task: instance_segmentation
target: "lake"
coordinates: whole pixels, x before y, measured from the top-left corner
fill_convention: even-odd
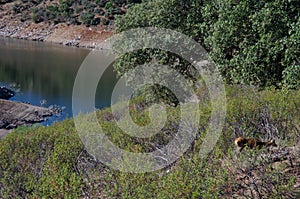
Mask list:
[[[89,54],[90,50],[82,48],[69,47],[56,44],[19,40],[0,37],[0,86],[6,86],[16,91],[16,95],[10,100],[26,102],[35,105],[47,107],[54,105],[62,107],[64,109],[59,117],[49,118],[44,124],[48,125],[52,123],[72,116],[72,93],[74,81],[78,70],[85,57]],[[112,90],[117,80],[112,65],[106,69],[99,83],[95,99],[96,107],[100,109],[106,107],[110,106],[110,101]]]

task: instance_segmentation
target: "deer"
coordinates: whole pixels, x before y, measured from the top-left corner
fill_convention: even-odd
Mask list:
[[[276,145],[275,140],[270,139],[270,140],[263,142],[265,141],[260,141],[259,139],[253,138],[240,137],[236,138],[234,142],[237,147],[238,147],[240,152],[247,146],[251,149],[257,148],[260,149],[263,147],[270,147],[272,146],[277,147],[277,143]]]

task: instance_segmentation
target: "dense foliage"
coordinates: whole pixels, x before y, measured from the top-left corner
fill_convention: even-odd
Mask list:
[[[199,154],[199,150],[204,138],[210,113],[210,108],[207,91],[199,91],[201,112],[201,120],[197,138],[187,152],[173,164],[163,170],[141,174],[123,173],[104,166],[87,153],[78,136],[73,121],[69,120],[58,123],[50,127],[19,128],[0,141],[0,196],[4,198],[226,198],[244,197],[253,198],[295,198],[297,193],[297,185],[300,181],[300,177],[295,166],[300,164],[299,154],[296,150],[294,155],[289,152],[288,147],[297,145],[300,141],[299,124],[300,91],[279,91],[274,89],[258,92],[254,89],[229,87],[226,89],[228,98],[226,123],[223,130],[222,135],[214,149],[207,159],[202,159]],[[109,109],[98,112],[99,122],[106,131],[111,141],[126,150],[133,152],[153,151],[153,146],[159,146],[176,136],[176,123],[170,122],[164,127],[163,132],[149,139],[140,139],[129,136],[121,132],[113,119],[122,117],[122,115],[112,115]],[[251,136],[265,140],[271,137],[276,139],[279,148],[275,150],[244,150],[242,154],[235,151],[233,142],[234,138],[242,135]],[[129,108],[135,111],[132,116],[139,118],[139,124],[144,125],[148,123],[147,109],[140,108],[146,106],[142,99],[137,99]],[[179,116],[173,113],[179,108],[170,107],[171,122]],[[133,108],[139,106],[139,110]]]
[[[300,42],[300,25],[300,2],[296,0],[286,1],[277,0],[265,1],[233,1],[229,0],[195,1],[190,0],[186,1],[176,0],[154,0],[131,7],[126,14],[117,18],[115,24],[115,31],[119,32],[133,28],[153,26],[163,28],[167,28],[179,31],[190,36],[203,45],[217,65],[219,71],[227,83],[237,83],[260,86],[267,86],[274,85],[278,87],[286,86],[289,88],[298,88],[300,85]],[[171,64],[174,60],[166,58],[174,55],[159,54],[147,49],[129,53],[124,56],[115,64],[116,70],[122,73],[130,66],[150,61],[148,57],[162,58]]]

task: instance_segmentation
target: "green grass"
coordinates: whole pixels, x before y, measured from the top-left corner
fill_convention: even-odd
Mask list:
[[[134,198],[228,198],[240,196],[252,187],[247,178],[256,175],[255,182],[258,188],[253,187],[253,192],[264,198],[285,198],[297,194],[294,186],[296,181],[299,177],[285,171],[289,164],[284,161],[276,167],[268,162],[272,154],[266,150],[246,150],[240,154],[235,151],[233,141],[236,136],[244,135],[264,139],[270,136],[274,137],[281,148],[289,146],[295,146],[299,143],[300,99],[300,91],[280,90],[271,89],[262,91],[249,88],[234,86],[228,86],[226,90],[227,96],[227,111],[226,122],[221,136],[213,150],[206,159],[202,159],[199,154],[199,150],[204,138],[210,116],[210,105],[206,96],[201,96],[203,100],[199,104],[201,115],[196,139],[184,155],[164,169],[152,172],[137,174],[122,172],[112,169],[96,161],[93,156],[88,154],[77,133],[72,118],[48,127],[36,126],[31,128],[23,127],[15,130],[0,141],[0,196],[4,198]],[[97,112],[98,119],[110,140],[118,146],[130,152],[148,152],[154,150],[153,145],[161,147],[167,143],[176,135],[176,131],[179,121],[179,108],[168,107],[168,121],[161,132],[154,136],[146,139],[132,137],[122,132],[112,118],[111,108],[108,108]],[[149,124],[147,105],[141,98],[132,102],[130,108],[132,116],[137,124],[144,125]],[[116,105],[115,118],[122,118],[121,103]],[[137,104],[145,109],[137,110],[133,104]],[[262,154],[266,154],[264,159],[259,158]],[[207,95],[202,91],[198,94]]]

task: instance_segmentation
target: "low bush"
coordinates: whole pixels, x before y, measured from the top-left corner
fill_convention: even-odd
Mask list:
[[[96,160],[94,156],[88,154],[80,140],[72,120],[67,120],[48,127],[25,127],[17,129],[0,141],[0,195],[5,198],[76,198],[80,197],[95,198],[99,197],[108,198],[211,198],[254,197],[267,198],[296,197],[296,186],[300,179],[293,165],[297,165],[300,161],[296,151],[297,144],[300,140],[299,123],[300,91],[280,90],[272,89],[261,91],[256,89],[229,85],[226,89],[227,97],[227,112],[226,121],[222,134],[212,152],[205,158],[201,157],[200,149],[206,135],[207,123],[210,118],[210,105],[207,91],[198,91],[201,98],[200,105],[200,129],[190,129],[196,131],[197,137],[185,154],[165,168],[154,172],[136,174],[117,171],[104,165]],[[122,118],[122,103],[115,105],[117,112],[112,114],[111,109],[100,110],[97,115],[100,124],[111,141],[125,150],[132,152],[148,152],[163,146],[176,136],[180,107],[168,107],[169,118],[161,133],[146,139],[132,137],[122,132],[115,121]],[[241,135],[263,139],[275,138],[279,148],[268,150],[245,150],[241,153],[235,151],[233,142],[234,138]],[[131,110],[131,114],[137,124],[145,125],[150,122],[148,115],[149,102],[144,97],[132,101],[128,108]]]
[[[51,127],[23,128],[19,128],[12,133],[6,136],[4,140],[1,140],[0,153],[0,195],[6,198],[36,198],[34,197],[61,198],[65,197],[72,198],[81,196],[81,188],[83,185],[81,176],[76,173],[74,166],[76,158],[82,150],[83,147],[74,129],[74,125],[72,121],[68,120],[58,125],[58,124]]]

